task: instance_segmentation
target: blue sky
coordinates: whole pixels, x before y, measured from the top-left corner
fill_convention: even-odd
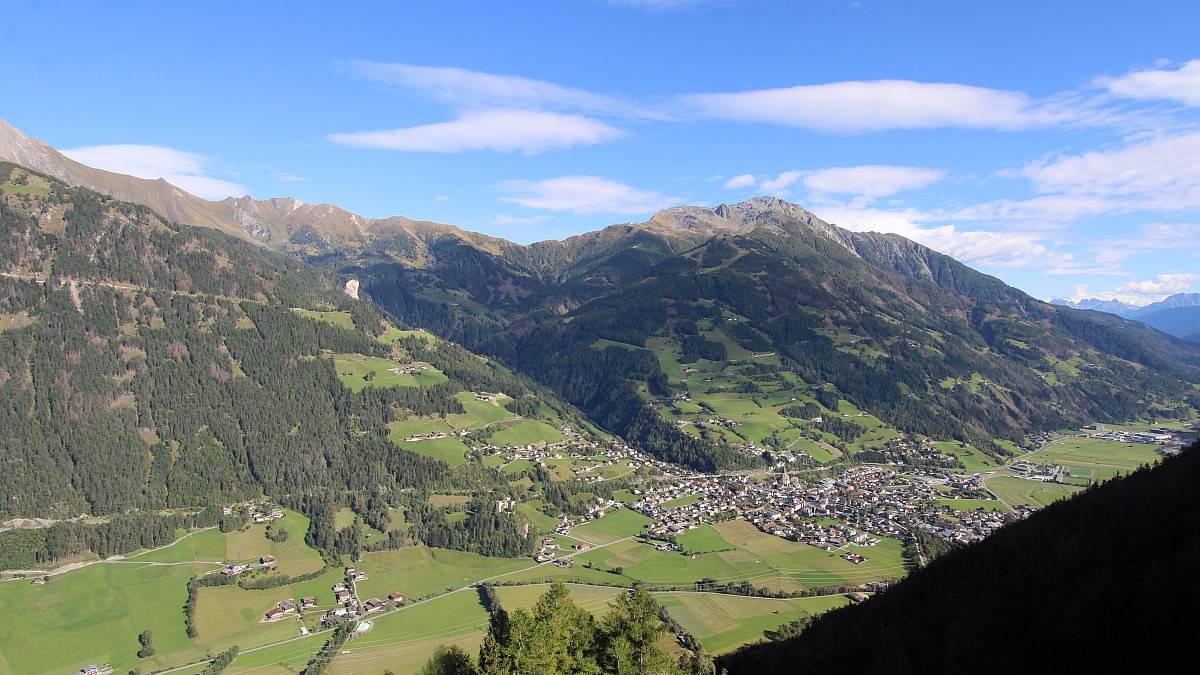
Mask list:
[[[246,194],[333,203],[371,218],[397,215],[444,222],[522,242],[558,238],[621,222],[640,222],[667,205],[731,203],[764,193],[788,199],[845,228],[900,232],[1041,297],[1115,297],[1143,303],[1200,285],[1200,2],[940,2],[717,0],[557,0],[546,2],[343,3],[140,3],[7,2],[0,26],[8,66],[0,76],[0,118],[91,165],[173,182],[206,198]]]

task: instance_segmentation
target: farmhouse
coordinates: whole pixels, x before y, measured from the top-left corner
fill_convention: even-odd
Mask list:
[[[275,558],[270,555],[265,555],[260,558],[260,563],[265,566],[275,564]]]
[[[394,592],[388,596],[389,600],[397,604],[403,603],[404,599],[404,595],[398,592]]]
[[[365,604],[365,613],[370,614],[378,611],[382,611],[386,606],[385,602],[376,598],[370,598]]]
[[[277,621],[285,616],[285,612],[277,607],[269,610],[265,613],[265,617],[267,621]]]
[[[307,608],[315,606],[317,602],[316,596],[306,596],[301,599],[301,605],[303,608]]]

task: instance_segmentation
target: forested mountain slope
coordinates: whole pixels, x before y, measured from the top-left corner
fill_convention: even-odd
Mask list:
[[[1193,489],[1200,477],[1200,446],[1195,445],[1180,455],[1052,505],[1021,522],[1010,525],[980,543],[946,554],[868,602],[824,614],[800,635],[785,641],[745,648],[723,659],[732,675],[836,671],[850,664],[870,673],[952,672],[957,673],[1068,672],[1196,672],[1197,664],[1190,648],[1200,637],[1200,624],[1195,620],[1200,594],[1200,510]]]
[[[65,185],[12,164],[0,163],[0,432],[4,454],[0,471],[0,517],[67,517],[230,503],[266,494],[279,498],[332,494],[383,495],[393,503],[396,489],[450,484],[447,464],[400,448],[390,439],[389,423],[413,415],[463,414],[460,391],[503,391],[520,408],[522,398],[537,395],[569,422],[577,414],[547,391],[452,344],[392,329],[370,306],[336,291],[344,282],[305,264],[211,230],[166,223],[151,210]],[[399,369],[419,358],[410,386],[369,386],[376,372]],[[374,362],[365,374],[349,374],[346,362]]]
[[[716,209],[681,207],[666,210],[644,224],[615,226],[567,240],[491,250],[446,235],[420,266],[345,253],[320,257],[321,262],[362,277],[364,288],[379,305],[406,321],[431,328],[476,350],[498,356],[549,385],[611,429],[627,435],[663,457],[706,469],[741,462],[720,445],[685,435],[636,400],[679,395],[678,382],[667,378],[655,350],[689,359],[723,361],[730,347],[778,356],[777,370],[793,373],[812,396],[826,389],[905,432],[968,441],[996,455],[1004,451],[992,439],[1019,441],[1030,432],[1150,414],[1182,414],[1185,401],[1195,405],[1200,350],[1129,320],[1051,306],[925,247],[897,236],[852,232],[830,225],[791,203],[763,198]]]

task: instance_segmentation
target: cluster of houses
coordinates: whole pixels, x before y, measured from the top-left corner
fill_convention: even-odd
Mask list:
[[[413,442],[445,438],[447,434],[440,431],[431,432],[420,434],[415,434],[405,438],[405,442]]]
[[[394,368],[390,368],[389,372],[393,374],[412,374],[420,371],[424,371],[428,369],[428,365],[422,365],[410,364]]]
[[[1013,514],[1000,511],[960,511],[938,501],[957,498],[981,498],[990,496],[983,486],[983,476],[944,473],[933,469],[910,469],[903,475],[888,467],[865,465],[846,468],[838,477],[813,483],[792,480],[786,471],[765,481],[738,474],[711,476],[688,476],[633,492],[641,499],[629,507],[655,520],[647,534],[663,540],[685,530],[733,516],[743,516],[761,531],[831,551],[853,546],[869,547],[879,543],[883,537],[910,539],[912,526],[948,539],[971,541],[981,539],[1000,527],[1031,512],[1024,508]],[[676,500],[689,494],[700,498],[690,503],[674,504]]]
[[[892,439],[876,450],[884,456],[884,463],[897,466],[917,466],[951,468],[960,467],[961,463],[956,456],[941,451],[934,440],[930,439],[915,441],[905,437]]]
[[[600,498],[598,497],[595,505],[589,506],[585,514],[578,516],[572,516],[564,515],[560,516],[560,522],[555,531],[557,534],[564,535],[568,534],[571,528],[581,525],[604,516],[610,510],[621,508],[620,504],[613,500]]]
[[[560,549],[559,545],[553,537],[545,537],[542,541],[538,549],[535,554],[535,561],[541,563],[551,561]]]
[[[598,443],[582,439],[570,426],[563,426],[561,430],[568,437],[562,441],[551,443],[544,440],[524,445],[499,447],[492,445],[478,446],[473,449],[486,453],[502,455],[505,464],[520,460],[527,460],[545,469],[550,469],[549,462],[568,459],[587,463],[574,466],[575,480],[581,482],[601,482],[605,480],[604,476],[593,472],[604,467],[622,465],[634,469],[652,462],[629,447],[613,442],[604,448]],[[504,472],[503,465],[495,468],[497,472]],[[660,463],[663,468],[668,465]]]
[[[398,592],[391,593],[385,601],[374,597],[360,603],[357,596],[355,583],[369,579],[368,575],[352,566],[347,566],[345,570],[345,581],[334,584],[331,588],[335,595],[336,606],[324,612],[321,618],[322,623],[329,624],[344,620],[355,620],[385,610],[390,604],[396,606],[403,604],[405,596]]]

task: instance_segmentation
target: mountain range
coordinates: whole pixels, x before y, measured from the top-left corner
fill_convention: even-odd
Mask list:
[[[332,278],[355,277],[366,297],[401,322],[429,330],[500,361],[548,386],[608,430],[623,435],[659,457],[707,470],[754,461],[722,437],[698,431],[660,403],[717,388],[675,371],[670,362],[712,371],[720,361],[727,395],[761,407],[762,392],[789,393],[797,403],[817,402],[836,412],[843,400],[905,433],[970,442],[988,454],[1001,457],[1036,431],[1149,415],[1178,415],[1195,402],[1200,350],[1139,323],[1102,313],[1081,313],[1044,303],[931,249],[896,235],[852,232],[824,221],[795,204],[765,197],[715,208],[684,206],[664,210],[646,222],[616,225],[567,239],[523,245],[445,225],[402,218],[366,219],[332,205],[308,205],[292,199],[205,201],[160,180],[141,180],[86,167],[0,123],[0,155],[66,181],[156,209],[169,221],[205,226],[310,263]],[[751,446],[767,439],[744,438]]]
[[[1116,300],[1085,299],[1077,301],[1062,299],[1051,300],[1052,304],[1080,309],[1087,309],[1105,312],[1136,320],[1151,326],[1163,332],[1180,338],[1186,341],[1200,343],[1200,293],[1178,293],[1153,303],[1143,306],[1135,306]]]

